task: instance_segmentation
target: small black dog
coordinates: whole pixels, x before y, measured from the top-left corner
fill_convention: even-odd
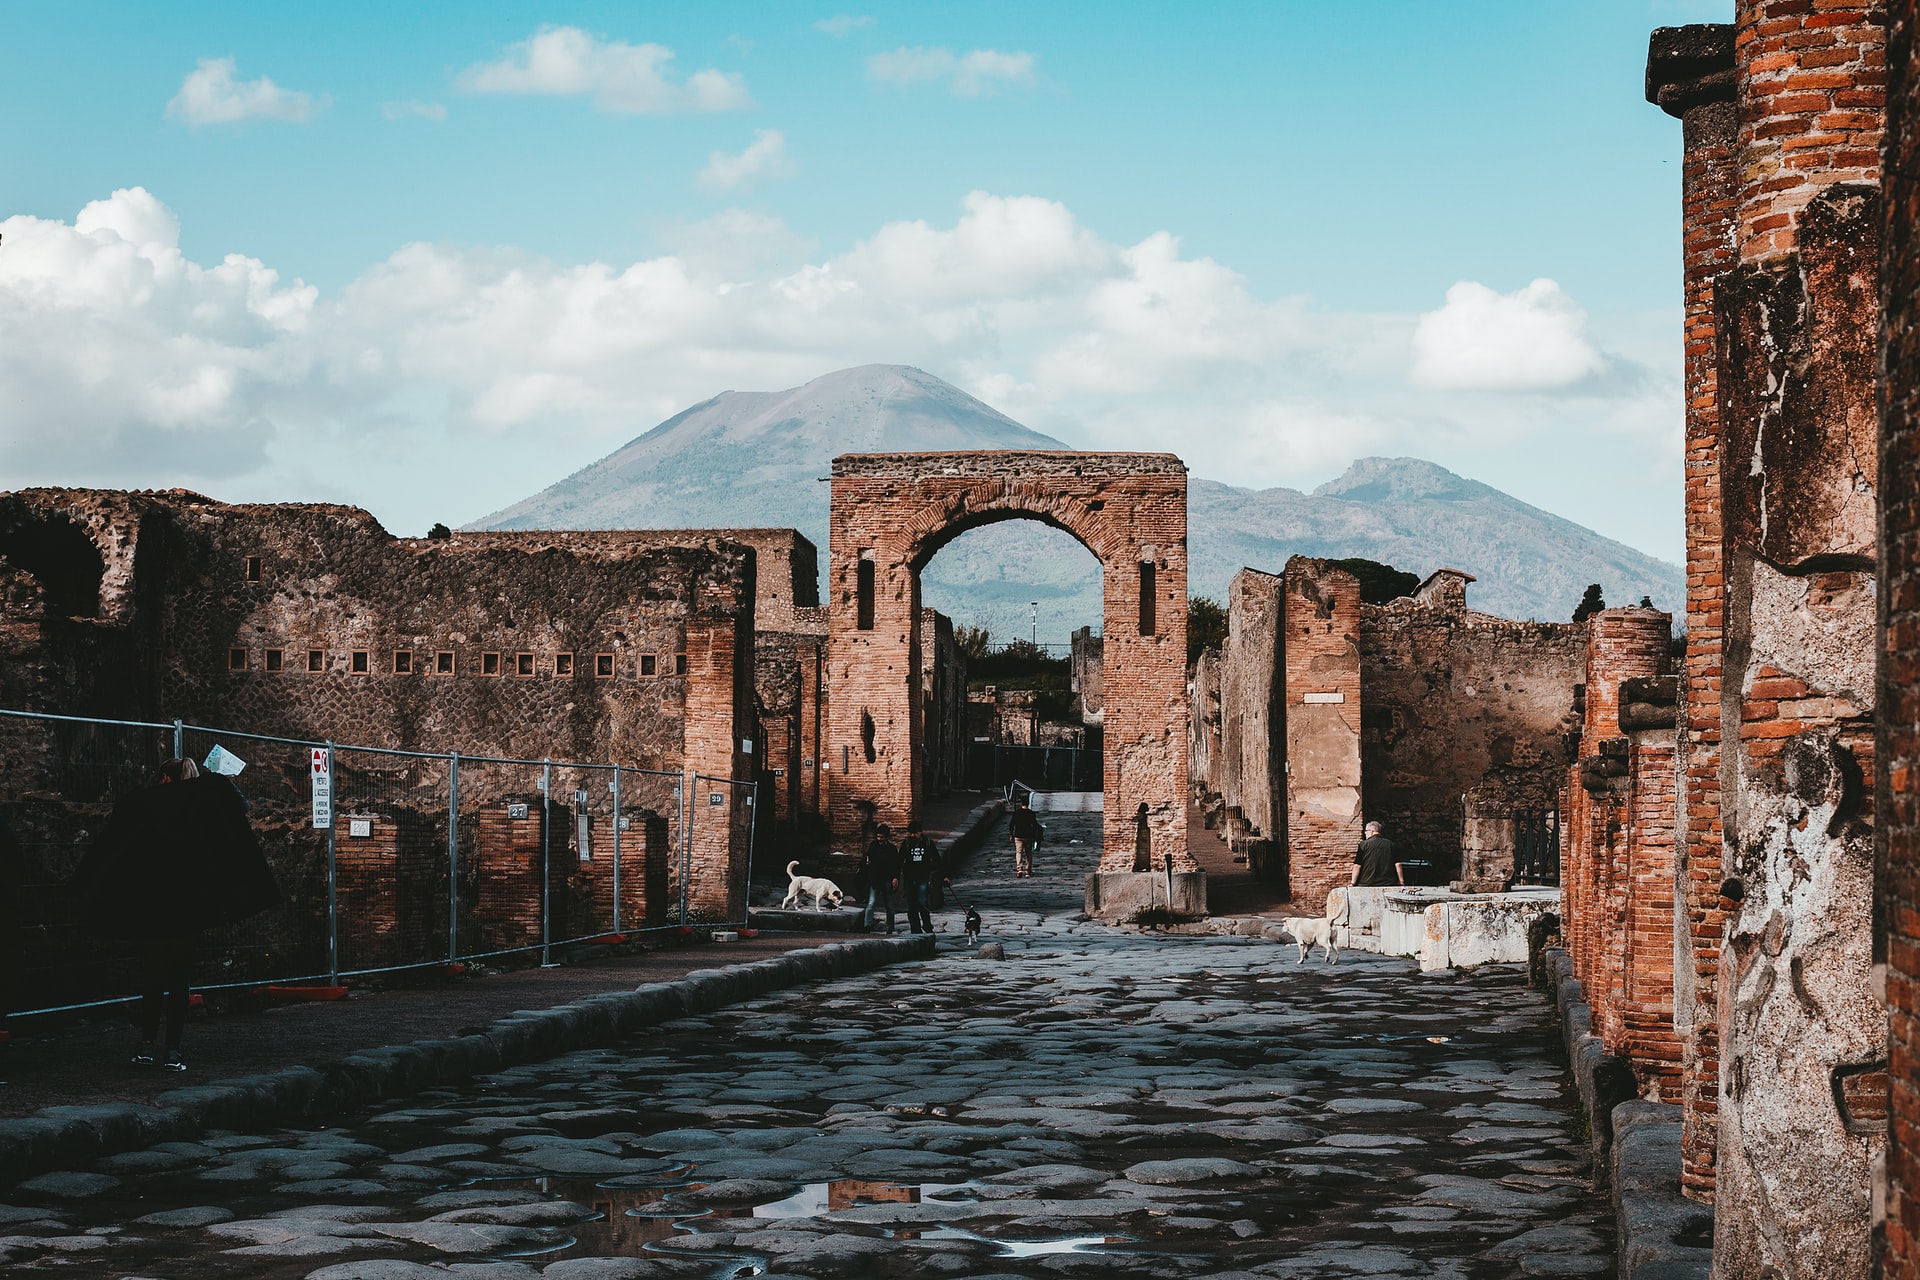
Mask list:
[[[965,916],[965,928],[970,944],[977,944],[982,928],[982,919],[976,908],[968,906]]]

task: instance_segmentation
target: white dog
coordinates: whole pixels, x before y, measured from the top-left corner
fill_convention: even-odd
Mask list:
[[[1338,952],[1336,931],[1347,919],[1350,908],[1348,896],[1344,889],[1336,888],[1329,893],[1326,904],[1326,913],[1322,918],[1292,917],[1283,919],[1280,928],[1293,938],[1299,946],[1300,954],[1296,964],[1304,964],[1311,947],[1323,947],[1323,957],[1329,965],[1337,964]]]
[[[782,909],[796,909],[803,894],[811,894],[814,899],[813,911],[839,909],[845,896],[842,890],[828,878],[798,875],[799,862],[795,859],[786,866],[791,881],[788,892],[782,903]]]

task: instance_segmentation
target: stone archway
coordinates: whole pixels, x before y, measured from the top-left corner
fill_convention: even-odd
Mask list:
[[[834,459],[831,484],[828,689],[830,824],[837,835],[854,836],[868,814],[900,830],[921,799],[919,628],[919,572],[946,543],[973,528],[1005,519],[1035,519],[1070,533],[1096,555],[1103,569],[1105,720],[1102,876],[1133,871],[1138,806],[1146,804],[1155,867],[1170,853],[1184,893],[1198,887],[1186,841],[1188,770],[1186,662],[1186,467],[1172,454],[1011,451],[904,454],[847,454]]]

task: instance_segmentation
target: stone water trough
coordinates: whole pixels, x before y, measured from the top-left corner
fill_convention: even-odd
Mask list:
[[[1350,911],[1342,945],[1355,949],[1417,958],[1423,972],[1493,963],[1525,963],[1528,959],[1529,925],[1542,915],[1559,913],[1561,896],[1559,888],[1527,887],[1496,893],[1459,893],[1435,887],[1348,888]]]

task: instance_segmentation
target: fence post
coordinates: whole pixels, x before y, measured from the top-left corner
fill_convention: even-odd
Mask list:
[[[752,784],[752,790],[748,796],[749,818],[748,845],[746,863],[746,874],[743,895],[743,907],[742,922],[743,926],[750,924],[751,910],[751,894],[753,858],[757,832],[758,799],[760,783],[757,778]]]
[[[327,950],[328,985],[338,987],[339,979],[337,893],[336,823],[330,811],[326,835],[327,857]],[[337,780],[338,774],[335,744],[329,739],[325,744],[330,786],[330,796],[337,796],[338,788],[332,784]]]
[[[542,826],[541,963],[542,967],[552,967],[550,935],[551,884],[550,880],[551,812],[551,786],[552,768],[550,759],[543,762],[543,773],[540,787],[542,795]]]
[[[459,765],[459,753],[455,751],[449,754],[448,812],[449,818],[448,850],[449,866],[449,910],[447,926],[447,959],[450,964],[457,960],[458,877]]]
[[[612,933],[620,933],[621,845],[622,805],[621,800],[621,768],[617,763],[613,765],[612,792],[613,813],[612,832],[612,856],[613,860],[612,879]]]
[[[177,759],[184,755],[184,725],[181,719],[176,718],[173,722],[173,734],[172,757]]]

